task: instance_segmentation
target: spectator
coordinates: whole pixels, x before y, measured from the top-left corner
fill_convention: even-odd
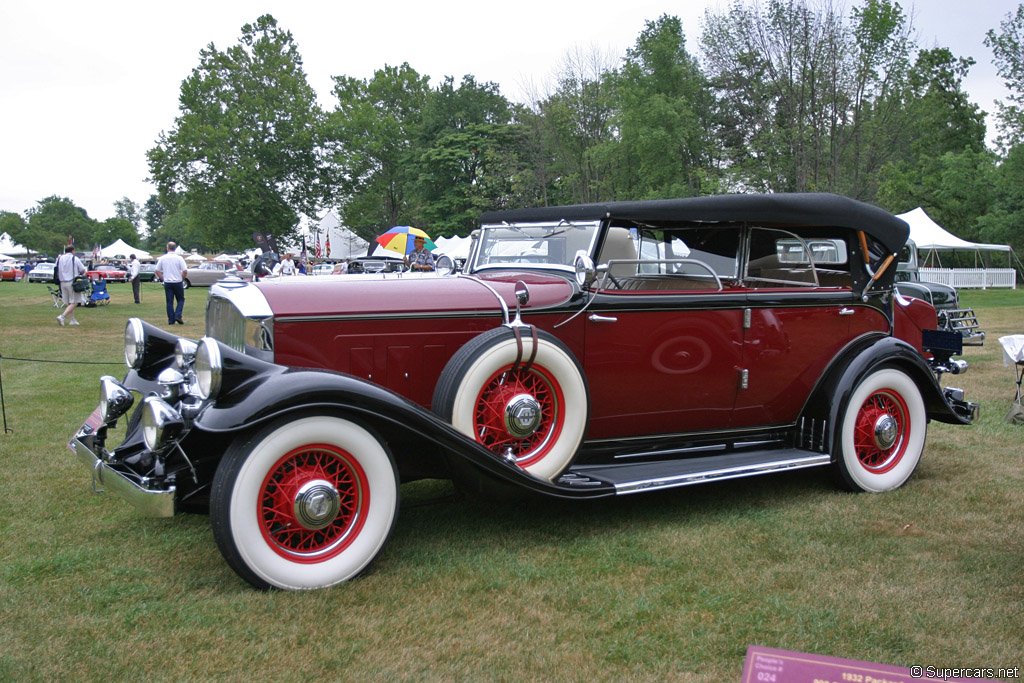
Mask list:
[[[423,237],[416,236],[414,240],[414,250],[406,255],[405,260],[406,265],[413,271],[433,271],[435,267],[434,258],[430,251],[425,248],[425,242]]]
[[[63,300],[67,303],[67,307],[57,318],[60,325],[80,325],[74,315],[77,305],[85,303],[85,292],[75,292],[72,283],[76,276],[84,276],[87,270],[84,264],[74,253],[74,248],[71,244],[65,247],[65,253],[58,257],[55,266]]]
[[[166,253],[158,259],[154,274],[162,280],[165,291],[167,317],[169,326],[178,323],[183,325],[184,287],[183,282],[187,275],[187,265],[185,261],[179,254],[175,253],[176,243],[172,241],[167,243]]]
[[[293,262],[291,253],[286,253],[283,259],[274,267],[273,274],[276,275],[295,275],[297,271],[294,262]]]
[[[130,254],[129,271],[129,277],[132,287],[135,305],[140,303],[140,264],[135,254]]]

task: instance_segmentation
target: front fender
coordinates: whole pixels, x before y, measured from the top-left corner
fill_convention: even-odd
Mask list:
[[[485,448],[436,415],[396,393],[360,378],[328,370],[287,368],[275,366],[275,370],[262,373],[222,395],[201,411],[195,422],[195,428],[212,433],[231,433],[246,430],[285,414],[313,409],[323,409],[355,416],[374,423],[386,440],[405,441],[414,440],[417,444],[434,446],[447,455],[462,458],[502,480],[545,495],[567,498],[590,498],[611,495],[614,491],[568,489],[534,477]]]

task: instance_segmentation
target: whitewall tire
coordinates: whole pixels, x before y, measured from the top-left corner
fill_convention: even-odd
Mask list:
[[[229,448],[217,470],[211,494],[211,522],[215,540],[228,563],[243,578],[258,588],[304,589],[323,588],[353,578],[366,569],[383,549],[397,518],[399,491],[397,472],[391,457],[381,440],[362,425],[330,414],[281,418],[247,438],[241,438]]]
[[[903,485],[915,471],[923,452],[927,421],[924,403],[916,383],[904,372],[891,368],[885,368],[874,372],[861,381],[842,410],[840,433],[836,456],[837,472],[843,484],[854,491],[879,492],[893,490]]]
[[[585,434],[589,412],[588,393],[580,365],[571,352],[552,335],[537,330],[537,339],[525,331],[518,343],[511,329],[502,327],[483,334],[471,340],[454,355],[443,370],[433,397],[432,409],[459,430],[493,452],[507,458],[538,479],[553,480],[570,464]]]

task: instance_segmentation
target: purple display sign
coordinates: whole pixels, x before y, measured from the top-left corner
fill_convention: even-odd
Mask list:
[[[970,667],[958,668],[924,665],[914,666],[907,668],[755,646],[748,646],[743,674],[742,683],[939,683],[989,681],[1000,679],[1017,679],[1020,675],[1020,668]]]

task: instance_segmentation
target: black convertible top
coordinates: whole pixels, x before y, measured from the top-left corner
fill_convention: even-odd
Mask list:
[[[793,193],[789,194],[737,194],[675,199],[595,203],[486,212],[480,218],[481,224],[552,221],[573,221],[609,219],[652,223],[657,221],[752,222],[780,224],[836,226],[862,230],[880,242],[892,253],[898,252],[909,238],[909,226],[905,221],[882,209],[850,198],[828,193]]]

